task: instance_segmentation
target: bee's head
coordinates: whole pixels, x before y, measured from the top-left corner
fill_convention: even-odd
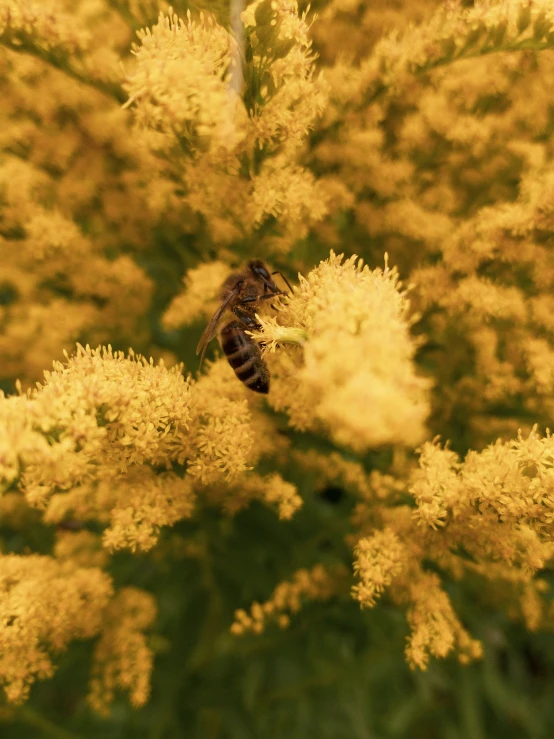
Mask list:
[[[267,268],[264,263],[260,260],[253,260],[248,263],[248,267],[256,277],[265,283],[269,282],[269,283],[273,282],[271,279],[270,274]]]

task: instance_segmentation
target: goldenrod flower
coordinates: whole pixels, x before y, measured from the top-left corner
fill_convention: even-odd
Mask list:
[[[232,633],[262,632],[270,621],[284,629],[309,598],[332,610],[354,599],[370,621],[381,600],[405,613],[409,629],[405,655],[410,666],[425,669],[432,660],[455,655],[462,663],[480,657],[483,647],[464,627],[464,599],[486,589],[489,604],[532,631],[550,628],[554,612],[545,574],[554,559],[554,440],[547,427],[554,413],[554,173],[551,138],[554,85],[554,12],[550,0],[482,0],[428,4],[324,0],[318,20],[294,0],[258,0],[230,5],[199,0],[183,18],[154,0],[0,0],[0,72],[3,100],[0,120],[0,382],[9,394],[0,396],[0,513],[2,524],[0,567],[0,685],[11,703],[25,701],[34,682],[54,674],[55,660],[75,640],[94,640],[89,705],[105,715],[118,690],[126,691],[136,708],[147,702],[154,647],[164,639],[146,636],[156,620],[156,604],[179,604],[206,616],[183,665],[189,672],[239,646],[227,633],[237,587],[227,587],[228,545],[240,531],[240,554],[248,561],[257,526],[267,556],[293,561],[290,579],[267,585],[268,599],[235,611]],[[255,395],[237,380],[225,357],[206,364],[195,379],[172,361],[191,356],[194,346],[177,346],[175,328],[211,319],[221,300],[221,286],[231,270],[255,258],[303,275],[288,294],[252,306],[261,328],[245,335],[260,343],[272,380],[268,398]],[[195,567],[194,586],[168,600],[164,576],[147,593],[133,586],[133,569],[118,566],[138,554],[157,566]],[[246,566],[239,571],[245,594],[265,591]],[[332,514],[319,494],[329,486],[339,488]],[[386,252],[399,269],[374,268]],[[319,531],[295,546],[312,521]],[[112,573],[132,579],[116,591]],[[262,508],[271,508],[266,538]]]
[[[0,563],[0,681],[10,702],[21,702],[26,699],[31,685],[35,680],[50,677],[54,671],[51,655],[66,648],[70,640],[90,638],[99,632],[106,607],[112,595],[112,586],[109,576],[97,568],[81,568],[70,562],[61,563],[47,556],[31,555],[1,555]]]
[[[307,337],[302,352],[277,357],[269,363],[275,378],[270,399],[275,408],[287,410],[293,425],[302,428],[325,428],[335,440],[359,450],[373,446],[394,442],[416,445],[425,435],[428,381],[416,375],[413,364],[415,345],[409,334],[408,302],[405,293],[401,291],[396,270],[371,270],[355,257],[346,260],[331,253],[329,260],[323,262],[305,278],[279,311],[279,323],[304,331]],[[275,332],[267,323],[269,341],[275,341]]]
[[[136,66],[129,73],[125,87],[130,96],[125,106],[131,107],[143,144],[156,155],[162,179],[168,176],[182,185],[183,201],[193,211],[203,215],[216,242],[230,243],[261,227],[269,219],[279,216],[283,233],[272,240],[271,249],[288,250],[296,239],[305,236],[309,223],[320,220],[326,212],[325,191],[314,179],[312,174],[296,163],[303,141],[326,105],[326,85],[323,78],[314,76],[314,59],[307,34],[308,26],[305,15],[300,17],[296,1],[276,4],[265,1],[248,7],[243,14],[245,26],[244,41],[248,49],[242,57],[236,49],[236,42],[214,18],[203,14],[196,21],[189,13],[184,21],[170,10],[168,15],[160,14],[157,25],[139,32],[140,44],[134,47]],[[230,83],[238,59],[242,59],[244,90]]]
[[[360,603],[362,607],[370,607],[374,605],[376,599],[404,567],[408,556],[408,552],[394,532],[390,530],[385,530],[376,533],[359,541],[355,549],[356,559],[354,563],[354,571],[361,582],[353,587],[353,595]]]
[[[169,15],[160,14],[157,25],[139,32],[140,44],[133,48],[137,63],[126,84],[129,99],[126,105],[134,105],[136,119],[139,124],[165,134],[181,136],[188,146],[202,146],[202,141],[218,146],[232,148],[244,134],[238,125],[231,126],[242,105],[226,84],[232,40],[227,31],[210,16],[201,16],[199,23],[193,21],[189,12],[186,23],[170,11]],[[228,139],[234,131],[238,139]]]
[[[224,261],[217,261],[199,265],[198,267],[187,272],[184,282],[184,289],[172,302],[164,315],[164,325],[170,329],[189,324],[198,319],[203,318],[208,321],[214,313],[220,303],[219,296],[221,286],[229,274],[229,267]]]
[[[464,663],[482,656],[482,646],[480,642],[471,638],[461,624],[455,613],[445,592],[440,588],[438,576],[433,573],[422,573],[421,577],[416,579],[410,589],[411,605],[407,614],[408,621],[412,630],[406,649],[406,657],[411,667],[426,668],[430,655],[437,657],[445,657],[453,648],[457,648],[459,661]]]
[[[152,650],[148,646],[143,632],[152,625],[156,614],[156,608],[152,596],[135,588],[128,587],[120,591],[110,604],[106,612],[101,636],[95,649],[92,675],[88,700],[91,706],[100,713],[107,714],[117,689],[129,692],[131,703],[138,708],[147,701],[150,690],[149,677],[151,672],[153,660]]]
[[[303,569],[296,571],[290,580],[282,582],[275,588],[269,600],[262,604],[253,603],[249,614],[241,608],[235,612],[235,620],[231,627],[231,632],[237,636],[249,631],[260,634],[264,629],[267,621],[276,621],[281,628],[286,628],[291,620],[289,614],[295,614],[300,610],[304,600],[326,600],[342,590],[344,583],[345,573],[343,568],[337,567],[328,570],[321,565],[316,565],[310,570]]]

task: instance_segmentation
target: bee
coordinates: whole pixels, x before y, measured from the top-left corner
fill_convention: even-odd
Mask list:
[[[204,331],[196,349],[196,354],[201,353],[200,365],[204,357],[209,342],[219,333],[219,341],[229,363],[240,381],[253,391],[264,394],[269,393],[270,375],[259,346],[246,332],[262,329],[256,318],[256,309],[259,303],[287,293],[279,289],[272,276],[281,272],[270,273],[265,264],[260,260],[251,260],[244,270],[231,274],[224,283],[221,289],[221,302]],[[218,324],[226,311],[233,313],[234,317],[219,328]],[[281,275],[289,288],[289,282]]]

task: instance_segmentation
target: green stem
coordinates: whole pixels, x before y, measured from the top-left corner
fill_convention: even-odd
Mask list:
[[[116,0],[107,0],[108,6],[114,10],[114,12],[118,13],[122,19],[126,22],[129,27],[136,31],[142,28],[145,24],[138,20],[124,3],[119,2]]]
[[[205,516],[204,521],[204,527],[201,532],[201,539],[203,551],[203,555],[200,559],[203,584],[209,599],[208,610],[196,647],[189,660],[191,670],[200,670],[205,665],[210,663],[214,657],[217,639],[221,632],[222,599],[219,591],[214,573],[210,545],[214,533]]]
[[[25,724],[41,731],[43,735],[56,739],[81,739],[80,735],[75,734],[59,726],[28,706],[22,706],[17,710],[16,717]]]
[[[121,104],[125,102],[126,96],[120,85],[114,82],[106,82],[99,80],[87,76],[70,65],[65,55],[59,56],[54,53],[26,43],[18,44],[13,44],[5,37],[0,39],[0,44],[10,50],[18,53],[27,54],[39,59],[53,67],[63,72],[68,76],[76,80],[82,84],[92,88]]]

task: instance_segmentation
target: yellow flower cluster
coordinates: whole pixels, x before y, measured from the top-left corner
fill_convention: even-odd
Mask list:
[[[326,102],[326,86],[322,79],[314,80],[313,55],[311,51],[311,41],[308,35],[309,26],[306,19],[307,12],[300,17],[296,0],[254,0],[243,13],[246,34],[252,37],[254,75],[258,75],[261,85],[259,99],[254,101],[251,109],[253,130],[256,143],[261,147],[265,144],[280,141],[296,144],[301,142],[318,115],[323,112]]]
[[[229,274],[229,265],[222,261],[204,263],[186,273],[183,291],[176,296],[165,312],[163,319],[164,326],[171,329],[187,325],[201,318],[209,320],[216,310],[220,303],[219,296],[221,286]]]
[[[109,3],[82,0],[68,5],[64,0],[3,0],[0,4],[0,37],[3,45],[18,52],[24,52],[46,62],[53,67],[63,69],[66,75],[82,84],[98,90],[102,95],[121,101],[121,91],[117,82],[119,74],[117,46],[128,41],[129,30]],[[103,44],[94,43],[97,38],[103,38]]]
[[[394,517],[389,517],[391,528],[386,528],[360,540],[355,548],[356,559],[353,567],[359,580],[352,590],[352,594],[360,603],[362,607],[374,607],[377,598],[387,589],[394,602],[407,607],[407,619],[411,630],[406,649],[406,658],[411,667],[426,669],[430,655],[442,659],[455,649],[458,660],[465,663],[482,655],[482,647],[479,641],[471,638],[460,622],[437,575],[421,568],[421,559],[428,554],[422,550],[420,541],[405,530],[396,534]]]
[[[193,497],[188,482],[170,472],[160,479],[151,470],[152,466],[170,467],[173,460],[180,463],[185,459],[184,441],[191,416],[189,387],[176,368],[170,371],[137,357],[127,359],[110,349],[93,351],[79,347],[77,353],[65,366],[57,364],[53,372],[46,373],[45,384],[26,395],[4,399],[0,404],[2,463],[0,477],[7,484],[17,480],[29,503],[44,509],[44,519],[49,522],[59,522],[73,516],[81,520],[92,518],[112,522],[105,534],[105,543],[114,549],[123,546],[149,548],[155,543],[159,527],[191,514]]]
[[[295,486],[285,480],[277,473],[264,476],[251,472],[242,476],[232,483],[225,487],[220,484],[215,488],[209,489],[206,493],[208,499],[223,506],[227,512],[234,513],[247,505],[254,500],[261,500],[271,507],[276,507],[280,520],[289,520],[302,505],[302,500]]]
[[[16,38],[23,38],[35,34],[41,46],[47,50],[59,47],[70,52],[83,51],[88,48],[92,36],[88,29],[76,27],[71,21],[70,13],[64,12],[62,3],[57,0],[52,0],[45,2],[25,2],[21,0],[3,0],[0,9],[0,34],[9,34],[13,44],[17,43]]]
[[[455,648],[459,660],[463,665],[482,656],[482,646],[479,641],[471,638],[458,619],[446,594],[441,587],[439,578],[436,574],[427,572],[416,578],[409,588],[410,606],[407,612],[407,619],[412,631],[406,647],[406,657],[411,668],[426,669],[430,654],[441,659]]]
[[[56,538],[54,548],[54,556],[61,562],[70,562],[81,567],[97,567],[104,568],[109,560],[109,554],[102,546],[101,537],[86,530],[65,530],[61,526],[56,532]],[[21,496],[17,495],[21,508],[23,508]],[[26,513],[33,512],[33,509],[25,508]]]
[[[466,435],[480,448],[498,435],[513,436],[531,418],[547,426],[552,415],[551,397],[552,335],[547,316],[553,276],[547,236],[551,225],[551,146],[549,104],[554,86],[552,67],[554,17],[549,1],[484,1],[470,4],[452,2],[433,9],[426,3],[412,3],[400,12],[389,4],[329,3],[315,28],[323,59],[334,65],[325,71],[331,88],[330,105],[313,151],[319,171],[343,182],[355,226],[369,241],[365,255],[377,260],[385,249],[416,286],[411,300],[426,319],[421,328],[429,342],[428,357],[437,380],[432,398],[433,431],[441,432],[463,414]],[[318,235],[331,245],[341,242],[343,200],[330,202],[334,219],[317,227]],[[351,34],[352,60],[338,59],[336,39],[342,28]],[[513,412],[497,413],[498,406],[511,407]],[[457,377],[449,373],[456,356]]]
[[[3,0],[0,4],[0,75],[4,89],[1,113],[0,210],[3,225],[0,247],[3,269],[0,284],[0,352],[4,360],[0,372],[0,380],[33,381],[41,377],[42,370],[78,341],[95,344],[107,342],[145,347],[144,319],[150,303],[153,282],[132,258],[133,252],[152,248],[152,234],[162,218],[165,226],[186,223],[172,184],[155,176],[151,154],[142,147],[130,126],[130,114],[119,106],[125,97],[121,85],[121,54],[127,55],[133,33],[119,10],[103,0],[26,2]]]
[[[423,448],[420,461],[420,471],[415,473],[411,490],[417,505],[414,516],[419,526],[447,526],[451,542],[467,535],[468,529],[475,528],[474,542],[464,544],[470,553],[522,568],[531,572],[541,569],[554,554],[554,501],[549,482],[554,473],[554,442],[550,434],[541,438],[534,429],[528,437],[519,436],[518,440],[495,443],[479,453],[470,451],[462,465],[454,453],[426,443]],[[479,522],[482,535],[472,522]]]
[[[305,600],[326,600],[343,590],[345,574],[342,568],[336,568],[332,571],[327,569],[322,565],[318,564],[310,570],[303,569],[296,571],[290,580],[281,582],[275,589],[269,600],[263,603],[253,603],[248,614],[243,608],[235,611],[235,619],[231,627],[231,632],[236,635],[241,635],[249,631],[259,634],[263,631],[268,620],[274,621],[282,628],[286,628],[290,622],[290,614],[295,614],[300,610]]]
[[[258,498],[278,507],[281,518],[289,518],[301,503],[294,486],[275,474],[264,479],[244,477],[259,455],[271,447],[272,429],[252,415],[246,391],[223,363],[197,383],[182,378],[180,365],[169,370],[132,354],[128,358],[110,348],[94,350],[80,347],[66,365],[57,364],[37,390],[17,397],[4,398],[0,404],[0,478],[6,487],[16,481],[30,505],[44,509],[44,521],[55,524],[73,518],[83,521],[94,518],[108,525],[104,532],[104,545],[111,549],[125,548],[146,550],[155,545],[160,529],[192,514],[197,493],[206,486],[216,484],[219,503],[235,509],[239,500]]]
[[[288,448],[286,441],[277,442],[275,438],[275,427],[262,412],[257,398],[252,398],[252,393],[239,383],[225,360],[220,360],[211,365],[208,372],[192,385],[193,395],[193,417],[189,433],[189,452],[188,473],[201,488],[203,496],[212,503],[221,506],[230,513],[234,513],[253,500],[262,500],[272,507],[276,507],[280,518],[288,520],[301,505],[302,501],[294,485],[284,480],[279,474],[261,475],[252,470],[263,457],[273,457],[280,447]]]
[[[45,207],[42,203],[52,196],[53,180],[29,165],[12,157],[0,161],[0,188],[3,194],[1,210],[7,234],[13,237],[0,240],[0,251],[5,270],[2,276],[2,288],[9,291],[9,299],[0,308],[3,329],[0,335],[0,350],[4,359],[1,376],[36,379],[63,348],[69,349],[84,332],[100,340],[107,337],[106,326],[110,326],[111,336],[130,335],[147,309],[151,288],[150,280],[131,258],[123,255],[108,261],[97,243],[86,237],[73,221],[59,210]],[[72,310],[69,306],[79,304],[79,310]]]
[[[388,529],[374,533],[372,536],[361,539],[357,544],[354,551],[356,558],[354,565],[354,571],[359,580],[358,584],[353,587],[353,596],[360,602],[363,607],[370,607],[374,605],[376,600],[405,566],[409,553],[394,531]]]
[[[0,557],[0,573],[5,570],[4,622],[7,632],[0,630],[3,658],[0,662],[0,677],[10,701],[23,701],[33,680],[50,676],[54,669],[48,654],[64,648],[70,640],[100,635],[95,654],[90,703],[99,712],[106,712],[116,689],[128,690],[135,705],[142,705],[148,696],[152,657],[142,632],[151,625],[155,612],[152,596],[128,587],[113,598],[110,577],[100,569],[108,564],[107,553],[121,548],[149,550],[156,544],[160,529],[192,515],[198,495],[233,512],[255,498],[276,509],[282,519],[290,518],[301,504],[296,488],[276,473],[264,476],[248,472],[258,458],[272,448],[273,429],[247,401],[248,391],[236,382],[226,363],[217,363],[198,383],[183,378],[180,365],[168,370],[131,353],[129,358],[108,348],[93,350],[79,346],[75,355],[45,374],[45,382],[26,394],[0,398],[0,479],[3,489],[17,488],[24,494],[6,492],[1,507],[4,522],[21,529],[29,523],[30,512],[22,502],[41,509],[44,524],[61,524],[55,549],[56,559],[32,555]],[[105,529],[101,538],[88,531],[64,531],[62,526],[97,521]]]
[[[164,140],[168,135],[182,140],[185,146],[201,146],[201,141],[216,148],[235,145],[226,138],[233,130],[233,122],[239,102],[228,88],[226,78],[232,42],[229,33],[210,16],[202,15],[199,23],[192,21],[189,11],[186,23],[171,12],[168,16],[160,14],[158,22],[152,29],[144,29],[138,33],[140,43],[133,48],[137,63],[128,78],[126,89],[129,95],[128,105],[134,104],[135,116],[138,125],[159,133],[160,148],[165,148]]]
[[[409,303],[400,285],[397,270],[388,268],[371,270],[354,256],[347,260],[333,254],[300,281],[300,285],[285,302],[279,312],[279,322],[296,330],[301,327],[306,337],[302,353],[297,350],[266,355],[274,378],[270,401],[275,409],[287,411],[292,426],[303,429],[324,429],[338,444],[350,446],[359,451],[382,444],[397,443],[414,446],[424,438],[428,408],[427,395],[428,381],[416,374],[413,362],[415,346],[409,332]],[[276,324],[262,321],[264,331],[256,336],[263,341],[282,341],[283,333]],[[298,334],[293,332],[287,340],[298,341]]]
[[[417,507],[389,504],[395,499],[377,501],[368,498],[359,505],[354,518],[366,533],[354,546],[356,558],[354,568],[359,582],[353,587],[353,595],[364,606],[374,607],[377,598],[387,591],[395,602],[407,606],[407,615],[411,630],[406,657],[412,666],[425,667],[430,656],[443,657],[454,649],[462,661],[480,656],[481,646],[463,630],[437,575],[423,570],[423,562],[431,562],[458,580],[469,574],[477,575],[494,588],[503,582],[510,584],[509,595],[499,593],[497,597],[509,600],[511,612],[523,619],[531,630],[546,625],[550,616],[545,582],[535,575],[554,557],[554,502],[549,481],[554,471],[554,443],[549,433],[543,438],[534,431],[527,437],[519,436],[517,440],[495,443],[481,452],[469,452],[463,463],[454,452],[426,442],[421,451],[418,469],[413,471],[408,488]],[[367,511],[365,518],[359,514],[365,507]]]
[[[544,191],[525,186],[516,202],[482,209],[472,218],[467,220],[444,241],[441,248],[443,261],[432,267],[422,267],[414,272],[420,305],[424,310],[437,309],[451,317],[473,357],[473,370],[459,382],[458,402],[464,404],[476,438],[488,439],[495,431],[485,426],[484,417],[491,404],[512,403],[515,398],[522,398],[527,414],[548,423],[552,413],[553,367],[553,328],[549,315],[554,274],[548,247],[541,234],[548,228],[548,209],[544,201]],[[447,345],[444,320],[437,312],[430,324],[437,341]],[[491,260],[501,259],[505,267],[493,277],[483,274]],[[521,422],[508,418],[497,432],[514,433]],[[547,169],[533,175],[547,189],[551,170]],[[531,285],[533,296],[529,299],[526,286]],[[442,393],[439,402],[446,407]]]
[[[93,637],[100,631],[106,607],[112,596],[112,586],[109,576],[97,568],[76,567],[72,562],[59,562],[49,556],[23,555],[0,555],[0,682],[10,702],[22,702],[27,698],[31,684],[36,680],[50,677],[54,671],[51,655],[64,649],[72,639],[84,639]]]
[[[270,619],[285,627],[304,602],[351,594],[365,608],[386,597],[406,611],[410,632],[405,653],[412,668],[455,653],[462,662],[479,657],[483,647],[467,633],[447,594],[447,579],[480,581],[507,613],[534,629],[549,627],[553,610],[540,574],[554,559],[554,440],[530,425],[548,425],[554,412],[554,263],[552,252],[554,181],[551,102],[554,91],[554,11],[549,0],[489,0],[403,3],[323,0],[316,28],[294,0],[254,0],[239,14],[223,3],[199,3],[217,13],[179,16],[154,1],[0,0],[0,78],[4,101],[0,115],[0,382],[31,381],[79,340],[76,354],[57,363],[35,389],[0,399],[0,509],[3,525],[24,533],[27,527],[51,527],[52,554],[0,555],[0,681],[10,702],[25,701],[33,681],[53,675],[53,658],[74,639],[97,639],[89,703],[104,714],[119,689],[138,707],[148,699],[152,654],[144,635],[157,614],[153,596],[128,586],[115,593],[108,573],[115,550],[151,551],[164,529],[213,505],[231,515],[257,500],[288,521],[303,504],[298,488],[286,478],[292,466],[307,493],[334,484],[353,500],[353,512],[338,528],[353,553],[353,585],[342,568],[319,564],[278,585],[267,602],[236,611],[232,633],[261,632]],[[109,342],[159,356],[173,338],[160,333],[213,316],[229,268],[254,256],[272,259],[283,269],[301,269],[306,274],[288,296],[260,309],[261,330],[250,334],[262,344],[273,382],[266,401],[239,383],[225,359],[217,360],[196,380],[136,354],[88,347]],[[412,284],[404,289],[396,269],[372,269],[386,250]],[[331,248],[343,250],[353,243],[364,259],[334,254],[308,271]],[[193,538],[176,546],[201,560],[207,551]],[[452,440],[452,446],[425,441],[415,462],[411,450],[437,433]],[[175,284],[187,267],[182,292],[175,297]],[[319,443],[344,448],[324,455]],[[291,445],[306,430],[301,451]],[[144,26],[131,50],[132,30]],[[311,48],[314,32],[321,62]]]
[[[455,2],[441,5],[425,22],[411,25],[402,30],[397,27],[376,42],[368,57],[360,63],[358,71],[348,89],[350,100],[355,105],[363,104],[387,90],[397,94],[413,81],[414,75],[451,63],[456,60],[472,58],[505,51],[552,48],[554,37],[554,16],[549,0],[520,0],[504,2],[495,0],[480,0],[471,7],[463,7],[461,3]]]
[[[156,614],[156,607],[152,596],[135,588],[129,587],[120,591],[106,610],[102,632],[94,653],[94,663],[89,696],[89,703],[99,713],[107,714],[116,690],[123,690],[129,692],[131,702],[136,708],[145,704],[149,696],[150,689],[149,678],[152,670],[153,656],[143,632],[151,626]]]
[[[243,15],[246,52],[238,53],[235,40],[212,16],[202,15],[198,21],[189,14],[184,21],[170,10],[168,15],[160,14],[157,25],[139,32],[139,43],[134,49],[136,64],[129,73],[125,87],[142,141],[158,158],[158,170],[181,185],[183,201],[187,207],[203,216],[214,240],[227,243],[261,228],[266,221],[278,217],[283,232],[266,243],[271,248],[290,248],[293,240],[305,234],[309,223],[320,219],[326,211],[324,190],[309,171],[296,164],[297,150],[326,103],[325,83],[314,77],[314,57],[310,49],[305,16],[299,16],[296,2],[272,2],[264,0],[250,5]],[[238,90],[233,80],[239,77],[244,81]],[[237,64],[245,64],[239,72]]]

